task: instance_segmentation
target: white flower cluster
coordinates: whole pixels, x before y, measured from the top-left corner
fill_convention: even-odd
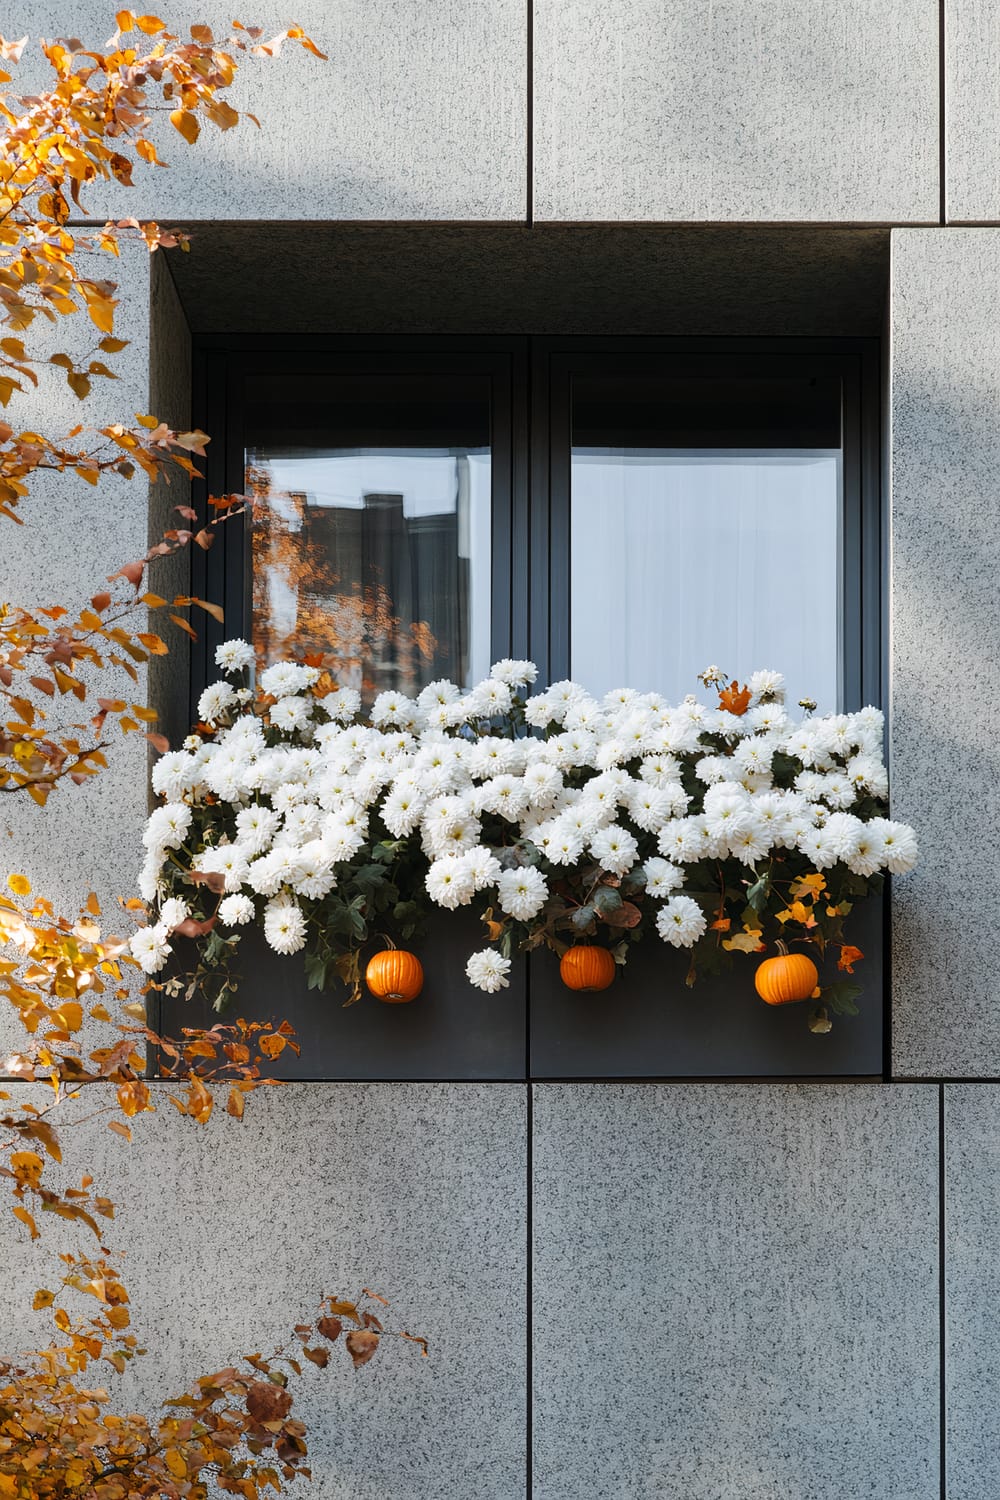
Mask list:
[[[737,861],[750,872],[773,851],[797,850],[817,872],[839,863],[859,876],[910,870],[918,854],[913,830],[880,816],[857,816],[887,796],[881,713],[874,708],[794,722],[786,715],[781,674],[762,671],[749,680],[750,704],[741,715],[688,698],[674,706],[657,694],[621,689],[597,699],[571,680],[524,699],[537,674],[531,662],[504,660],[468,692],[445,680],[429,684],[416,699],[383,691],[362,723],[359,694],[346,688],[316,697],[317,669],[288,661],[270,667],[259,677],[267,708],[266,719],[227,681],[205,689],[198,717],[215,732],[192,747],[162,755],[153,772],[153,786],[165,801],[149,818],[140,890],[150,903],[167,894],[166,864],[218,877],[220,924],[235,928],[261,918],[268,943],[279,953],[295,953],[305,944],[308,904],[328,896],[366,843],[377,838],[416,839],[426,860],[426,895],[446,910],[468,905],[479,894],[517,923],[531,924],[549,900],[551,883],[584,862],[611,877],[640,876],[646,895],[657,902],[656,928],[667,944],[690,948],[707,928],[703,907],[683,890],[686,865],[708,859]],[[156,972],[168,958],[172,912],[164,903],[156,925],[137,933],[132,951],[148,973]],[[489,993],[508,985],[509,961],[490,948],[470,958],[467,976]],[[218,648],[217,662],[237,673],[254,661],[251,647],[237,640]],[[193,809],[206,808],[212,813],[191,836]]]

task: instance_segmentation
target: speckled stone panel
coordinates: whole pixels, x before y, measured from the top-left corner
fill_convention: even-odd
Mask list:
[[[527,22],[523,0],[453,0],[439,5],[420,0],[300,0],[292,9],[272,0],[240,18],[263,26],[269,37],[297,21],[327,56],[325,63],[288,43],[278,59],[246,58],[228,97],[234,108],[258,115],[260,132],[247,120],[224,134],[206,122],[197,144],[189,146],[161,114],[150,133],[170,170],[136,167],[133,190],[94,189],[88,200],[94,213],[189,220],[272,219],[524,219],[527,194],[526,68]],[[88,0],[11,0],[4,10],[4,34],[52,37],[72,29],[90,47],[101,47],[114,27],[114,6]],[[182,0],[164,13],[172,29],[184,38],[191,23],[208,23],[220,39],[230,34],[233,9],[222,0]],[[30,87],[47,75],[30,48],[19,71]]]
[[[534,1092],[534,1495],[541,1500],[856,1500],[938,1500],[937,1090],[932,1086],[538,1085]]]
[[[1000,153],[1000,3],[996,0],[944,0],[945,24],[945,150],[946,214],[950,221],[1000,220],[1000,182],[996,166]]]
[[[614,220],[921,221],[938,215],[938,0],[842,0],[804,5],[801,0],[684,0],[669,6],[658,0],[537,0],[534,55],[535,216],[539,219]]]
[[[52,900],[58,911],[74,915],[91,890],[98,895],[112,931],[123,930],[116,897],[134,895],[134,878],[141,860],[141,831],[146,814],[147,744],[139,733],[124,738],[116,727],[108,754],[108,768],[82,787],[67,784],[53,793],[44,809],[19,797],[5,796],[0,811],[3,870],[18,870],[29,877],[36,892]],[[76,612],[107,584],[108,575],[146,552],[150,487],[140,475],[130,482],[110,476],[93,487],[71,474],[41,474],[32,482],[30,498],[22,502],[23,527],[3,522],[0,537],[0,600],[31,607],[59,604]],[[39,389],[15,393],[3,416],[17,429],[35,429],[57,438],[82,421],[97,426],[114,421],[133,422],[135,411],[149,411],[149,309],[150,257],[144,245],[125,245],[120,261],[106,256],[98,274],[118,281],[116,331],[131,342],[123,352],[104,357],[118,379],[94,379],[92,393],[82,405],[67,387],[61,369],[42,370]],[[99,334],[81,311],[50,329],[39,320],[31,332],[36,348],[47,351],[65,350],[78,359],[93,351]],[[138,684],[113,669],[101,677],[100,695],[146,703],[146,684],[141,672]],[[0,1057],[24,1043],[5,1006],[0,1013]],[[73,726],[82,716],[75,698],[47,704],[53,723]]]
[[[1000,1225],[1000,1086],[992,1084],[948,1085],[945,1089],[946,1356],[948,1500],[980,1500],[1000,1492],[1000,1354],[996,1333],[996,1310],[1000,1296],[1000,1263],[996,1251]]]
[[[891,768],[893,813],[916,826],[922,854],[917,871],[893,882],[893,1070],[902,1077],[1000,1076],[1000,988],[992,934],[1000,891],[996,853],[1000,836],[1000,762],[995,705],[1000,697],[1000,617],[996,602],[1000,569],[1000,334],[995,313],[1000,291],[1000,231],[955,229],[893,232],[891,284]]]
[[[150,1351],[119,1387],[125,1410],[145,1410],[245,1351],[273,1348],[314,1315],[321,1294],[355,1295],[366,1285],[390,1298],[389,1326],[427,1335],[431,1353],[425,1361],[414,1346],[388,1339],[373,1363],[355,1373],[340,1346],[324,1372],[307,1365],[295,1404],[307,1425],[314,1480],[307,1493],[318,1500],[517,1500],[525,1493],[526,1095],[521,1085],[291,1085],[252,1096],[242,1125],[218,1113],[203,1130],[181,1118],[156,1086],[157,1114],[137,1119],[131,1148],[110,1134],[100,1120],[83,1127],[94,1178],[119,1205],[110,1242],[127,1250],[124,1272],[132,1300],[133,1327]],[[72,1237],[58,1232],[33,1246],[8,1212],[0,1222],[4,1275],[0,1289],[3,1354],[44,1339],[48,1316],[24,1312],[24,1289],[52,1283],[54,1252]],[[84,1147],[73,1136],[72,1155],[77,1170]]]

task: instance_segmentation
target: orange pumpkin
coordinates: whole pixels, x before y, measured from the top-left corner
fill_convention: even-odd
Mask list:
[[[420,994],[424,978],[422,966],[416,956],[405,950],[395,948],[382,951],[374,955],[367,965],[365,979],[369,991],[379,999],[387,1003],[403,1003],[411,1001]]]
[[[761,998],[770,1005],[778,1005],[800,1001],[811,997],[817,986],[819,977],[817,967],[809,957],[800,953],[781,953],[777,956],[764,960],[755,971],[755,987]]]
[[[576,991],[599,991],[607,988],[615,978],[616,963],[609,950],[600,946],[580,944],[569,948],[562,958],[560,964],[560,977],[567,987]]]

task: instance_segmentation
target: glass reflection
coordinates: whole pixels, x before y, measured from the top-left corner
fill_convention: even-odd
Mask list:
[[[489,448],[327,449],[271,446],[247,450],[246,483],[256,502],[252,541],[254,646],[264,660],[321,652],[335,659],[338,682],[361,689],[366,702],[388,688],[412,695],[442,675],[466,686],[488,672],[490,647],[491,500]]]

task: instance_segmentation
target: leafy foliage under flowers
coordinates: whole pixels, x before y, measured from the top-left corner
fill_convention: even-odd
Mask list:
[[[202,694],[199,729],[182,750],[162,756],[152,776],[164,803],[150,815],[140,887],[157,911],[131,944],[146,973],[158,974],[169,960],[174,933],[199,939],[202,959],[188,987],[212,985],[217,1006],[229,999],[240,926],[259,921],[275,952],[305,952],[310,983],[324,986],[336,972],[358,998],[360,951],[384,926],[409,939],[433,905],[452,910],[480,898],[491,947],[471,956],[466,974],[482,990],[504,988],[513,952],[547,946],[559,954],[578,940],[604,943],[624,965],[631,945],[654,929],[666,943],[691,950],[690,978],[729,962],[734,953],[761,954],[778,942],[840,948],[839,966],[850,973],[862,954],[845,940],[844,924],[857,900],[880,887],[883,871],[905,872],[917,859],[913,830],[886,818],[888,784],[881,751],[882,715],[876,710],[791,721],[785,710],[781,675],[759,671],[744,688],[711,668],[702,679],[718,691],[715,705],[622,689],[596,701],[577,683],[563,682],[526,697],[537,671],[531,662],[499,662],[487,679],[466,693],[442,680],[412,699],[384,692],[363,724],[357,692],[339,687],[321,664],[278,663],[263,670],[256,696],[243,681],[255,664],[248,644],[234,640],[219,648],[218,664],[230,674]],[[828,1029],[828,1010],[851,1013],[856,989],[845,980],[824,990],[814,1029]]]

